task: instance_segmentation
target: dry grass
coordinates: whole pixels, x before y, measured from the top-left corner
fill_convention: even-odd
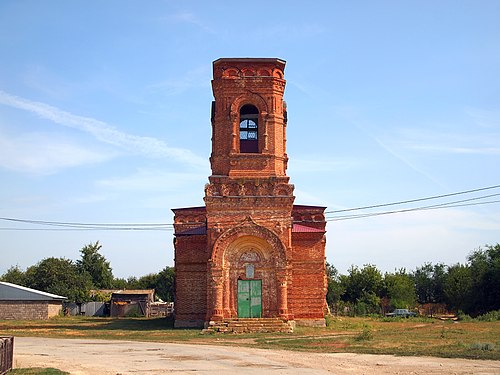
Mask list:
[[[171,321],[163,318],[155,319],[130,318],[124,319],[73,317],[62,317],[44,321],[0,321],[0,331],[2,335],[55,337],[62,338],[85,338],[172,342],[181,342],[249,346],[278,349],[321,352],[348,352],[424,356],[451,357],[500,360],[500,322],[457,322],[426,319],[405,319],[388,321],[384,319],[368,318],[333,318],[327,328],[299,328],[292,334],[201,335],[198,329],[173,329]]]
[[[449,357],[500,360],[500,322],[464,322],[442,321],[430,319],[406,319],[387,321],[383,319],[363,318],[334,318],[329,327],[321,330],[301,329],[297,330],[296,334],[302,333],[302,337],[292,338],[288,340],[262,340],[275,347],[280,346],[297,350],[309,350],[329,352],[347,352],[423,356]],[[327,333],[335,332],[335,336],[328,337]]]
[[[22,368],[20,369],[14,369],[10,372],[8,373],[9,375],[13,374],[22,375],[69,375],[69,373],[68,372],[64,372],[57,369],[51,368]]]

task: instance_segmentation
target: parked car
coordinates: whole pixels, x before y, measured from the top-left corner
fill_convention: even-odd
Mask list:
[[[395,309],[394,311],[390,313],[386,313],[386,316],[389,317],[402,317],[406,318],[415,316],[418,315],[414,312],[410,311],[407,309]]]

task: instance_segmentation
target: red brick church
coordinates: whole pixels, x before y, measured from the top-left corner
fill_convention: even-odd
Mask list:
[[[283,96],[286,82],[284,78],[285,61],[275,58],[224,58],[214,61],[212,86],[214,98],[211,115],[212,131],[211,175],[205,189],[205,206],[174,209],[176,286],[175,327],[193,327],[228,318],[281,318],[286,321],[294,321],[298,324],[323,325],[326,306],[325,247],[325,207],[294,205],[294,189],[286,173],[288,160],[286,148],[287,109]]]

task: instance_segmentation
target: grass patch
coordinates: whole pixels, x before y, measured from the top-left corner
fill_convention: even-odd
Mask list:
[[[388,354],[404,356],[425,356],[459,358],[500,360],[500,322],[492,322],[488,323],[476,321],[461,323],[463,322],[444,321],[422,318],[414,319],[402,319],[387,321],[382,318],[358,318],[343,317],[331,319],[327,328],[319,329],[303,328],[299,327],[293,335],[285,338],[262,338],[257,340],[262,347],[305,351],[328,352],[348,352],[374,354]],[[488,350],[476,345],[478,343],[489,343]]]
[[[491,343],[474,343],[470,345],[470,349],[475,350],[480,350],[491,351],[495,350],[495,345]]]
[[[10,372],[7,374],[26,375],[69,375],[69,373],[57,369],[51,368],[21,368],[19,369],[14,369]]]
[[[500,310],[495,310],[497,311],[491,311],[477,317],[476,320],[481,321],[492,322],[496,321],[500,321]]]
[[[357,335],[356,335],[354,339],[357,341],[366,341],[371,340],[373,339],[373,335],[371,327],[368,325],[366,323],[363,327],[363,330]]]
[[[199,336],[200,329],[174,329],[172,319],[162,318],[149,319],[143,318],[122,318],[118,319],[112,318],[86,317],[55,317],[45,321],[0,321],[0,331],[16,336],[46,337],[61,338],[81,338],[104,339],[127,340],[154,341],[183,341],[192,339]]]
[[[421,356],[447,357],[500,360],[500,321],[487,322],[475,320],[462,322],[442,321],[424,318],[397,319],[349,317],[333,317],[329,319],[328,326],[323,328],[299,327],[291,334],[277,333],[255,334],[225,334],[202,335],[199,329],[174,329],[171,320],[163,318],[148,319],[142,318],[124,318],[120,319],[85,317],[57,317],[46,321],[0,321],[0,332],[5,335],[68,338],[79,338],[193,343],[255,347],[264,348],[320,352],[345,352]]]

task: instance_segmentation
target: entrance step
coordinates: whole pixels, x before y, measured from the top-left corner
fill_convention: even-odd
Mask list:
[[[203,330],[202,333],[259,333],[280,332],[289,333],[293,332],[293,321],[288,321],[278,318],[231,318],[229,319],[225,319],[221,321],[210,321],[206,329]]]

